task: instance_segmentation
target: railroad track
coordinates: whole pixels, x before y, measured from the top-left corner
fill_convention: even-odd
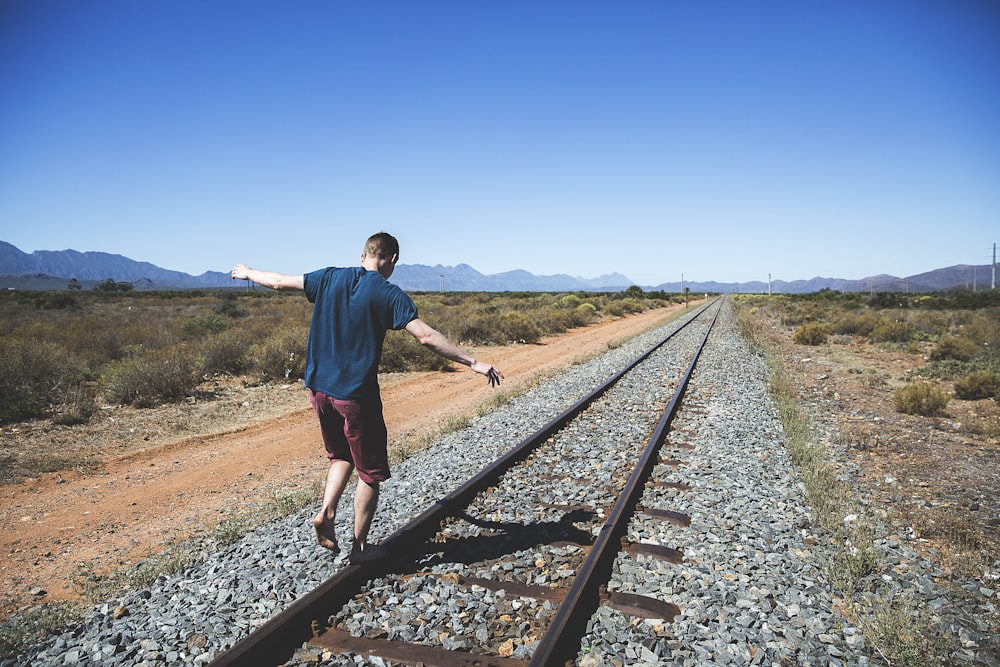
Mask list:
[[[381,561],[347,566],[215,659],[214,666],[298,663],[297,650],[332,664],[355,664],[353,656],[380,664],[529,666],[565,664],[576,660],[591,617],[603,606],[645,623],[668,623],[681,609],[662,597],[627,592],[610,584],[616,560],[625,557],[680,563],[684,553],[671,547],[626,538],[637,509],[643,517],[682,528],[691,522],[683,513],[641,505],[647,487],[681,494],[687,487],[681,482],[649,479],[656,467],[679,468],[684,461],[660,453],[722,302],[714,302],[695,312],[688,320],[599,387],[517,445],[484,470],[382,541],[390,556]],[[590,475],[587,463],[600,460]],[[650,366],[657,381],[650,383]]]

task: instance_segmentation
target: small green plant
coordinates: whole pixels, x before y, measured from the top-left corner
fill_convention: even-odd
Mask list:
[[[950,664],[949,658],[958,647],[957,637],[945,633],[939,624],[927,617],[911,599],[895,597],[890,599],[883,599],[873,606],[873,614],[869,620],[862,620],[860,627],[868,645],[878,652],[887,665],[939,665]]]
[[[963,400],[978,400],[990,398],[997,398],[1000,394],[1000,376],[990,371],[975,371],[961,378],[954,383],[956,397]]]
[[[921,382],[908,385],[896,391],[894,395],[894,405],[896,410],[901,413],[929,417],[940,416],[950,400],[950,396],[942,390],[931,384]]]
[[[0,659],[12,658],[19,651],[43,641],[49,636],[58,632],[68,625],[82,620],[84,616],[83,606],[76,604],[55,604],[49,603],[19,614],[0,626]]]
[[[823,324],[815,322],[809,322],[799,327],[793,334],[792,338],[795,343],[800,344],[814,346],[825,344],[830,332],[829,327]]]

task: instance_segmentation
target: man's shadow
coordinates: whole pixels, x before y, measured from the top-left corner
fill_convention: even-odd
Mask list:
[[[405,555],[397,554],[389,570],[398,574],[407,573],[445,563],[456,563],[466,565],[479,562],[497,560],[520,551],[544,545],[556,545],[569,544],[588,548],[595,539],[590,531],[579,528],[575,523],[589,523],[595,515],[593,511],[580,508],[565,512],[558,520],[525,523],[488,521],[462,512],[453,516],[487,531],[478,535],[459,537],[446,537],[441,541],[430,541],[424,544],[424,549]]]

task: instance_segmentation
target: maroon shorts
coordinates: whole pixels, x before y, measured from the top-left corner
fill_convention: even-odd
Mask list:
[[[381,400],[377,399],[365,403],[336,399],[319,392],[311,391],[311,401],[320,423],[324,445],[329,461],[342,460],[350,462],[354,465],[361,480],[369,484],[386,480],[390,477],[387,449],[387,431],[382,412]]]

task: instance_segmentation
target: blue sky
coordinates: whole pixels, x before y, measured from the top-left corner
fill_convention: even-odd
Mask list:
[[[618,271],[643,286],[678,280],[735,282],[822,276],[857,279],[881,273],[905,276],[954,264],[987,264],[1000,234],[1000,4],[991,0],[878,0],[831,2],[378,1],[6,0],[0,6],[0,239],[25,250],[103,250],[193,274],[228,269],[236,262],[289,273],[356,263],[365,237],[382,229],[400,238],[403,264],[468,264],[487,274],[513,270],[591,277]]]

